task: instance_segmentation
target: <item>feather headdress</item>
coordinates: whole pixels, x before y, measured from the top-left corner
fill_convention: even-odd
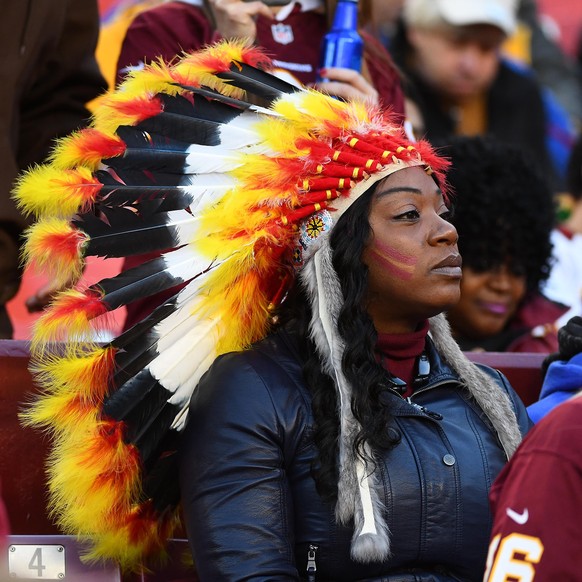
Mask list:
[[[90,128],[60,140],[47,164],[22,175],[15,193],[21,210],[38,218],[27,234],[26,260],[47,270],[56,281],[66,282],[81,275],[85,256],[120,257],[158,251],[158,258],[83,289],[72,287],[60,293],[35,326],[32,345],[34,373],[44,392],[24,414],[25,422],[48,429],[54,440],[49,466],[50,509],[63,531],[93,540],[89,559],[113,558],[126,567],[136,567],[147,555],[161,551],[177,525],[176,442],[187,421],[190,397],[202,375],[220,353],[243,349],[267,335],[273,307],[280,303],[296,273],[309,263],[316,279],[329,286],[325,253],[313,260],[335,220],[370,184],[403,167],[421,165],[440,177],[446,165],[425,142],[411,144],[399,127],[380,111],[361,103],[345,103],[315,91],[292,86],[264,71],[270,64],[260,51],[241,43],[225,42],[186,56],[173,66],[154,64],[132,74],[120,87],[104,98]],[[110,311],[181,283],[181,290],[139,323],[104,346],[91,340],[92,330]],[[345,523],[354,517],[360,533],[375,535],[375,515],[365,517],[371,487],[361,468],[349,474],[351,493],[338,501],[338,517]],[[322,327],[318,348],[331,371],[341,356],[333,347],[333,311],[326,310],[325,287],[314,290],[314,327]],[[383,547],[367,557],[380,558],[388,551]],[[349,416],[349,403],[341,404]]]

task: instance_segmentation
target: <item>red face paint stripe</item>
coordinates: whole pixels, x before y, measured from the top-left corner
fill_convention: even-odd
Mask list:
[[[412,278],[413,275],[414,265],[407,265],[400,262],[394,258],[381,253],[376,249],[370,249],[370,256],[380,265],[393,275],[402,279],[408,280]]]
[[[383,243],[375,240],[374,246],[381,254],[394,261],[401,263],[405,265],[414,266],[417,261],[416,257],[410,255],[406,255]]]

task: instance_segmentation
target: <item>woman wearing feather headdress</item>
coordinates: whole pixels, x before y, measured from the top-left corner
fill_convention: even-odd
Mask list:
[[[316,91],[294,87],[262,70],[269,65],[261,52],[238,43],[223,43],[185,57],[173,67],[151,66],[134,73],[95,115],[93,127],[61,141],[48,164],[24,175],[17,191],[20,207],[40,217],[28,234],[27,255],[31,262],[53,269],[55,278],[66,280],[81,269],[84,255],[126,256],[143,251],[166,251],[157,259],[87,288],[64,291],[36,324],[33,345],[36,374],[45,391],[24,416],[30,424],[47,427],[55,438],[49,465],[51,508],[62,528],[93,542],[89,558],[112,558],[134,568],[160,550],[177,525],[180,496],[196,565],[202,580],[363,580],[478,581],[483,573],[489,529],[488,487],[530,426],[524,407],[501,374],[469,363],[453,340],[442,312],[459,298],[460,265],[456,231],[448,220],[445,163],[425,141],[411,143],[394,120],[369,103],[339,101]],[[103,347],[86,341],[88,328],[116,307],[178,284],[185,286],[144,320]],[[52,340],[66,341],[52,351]]]

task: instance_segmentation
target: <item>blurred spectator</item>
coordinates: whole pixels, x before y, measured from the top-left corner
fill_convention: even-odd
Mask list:
[[[547,5],[536,0],[520,0],[518,6],[518,30],[504,47],[505,52],[531,67],[537,79],[542,86],[548,89],[557,100],[568,116],[573,128],[578,131],[582,126],[582,76],[575,63],[572,52],[566,52],[558,37],[549,33],[543,15],[540,11],[538,4]],[[582,28],[582,11],[579,10],[580,18],[578,26]],[[553,2],[555,6],[564,2]],[[570,12],[576,21],[575,13]],[[569,139],[566,135],[560,139]]]
[[[518,30],[504,46],[504,52],[512,58],[517,58],[525,67],[529,68],[541,85],[547,119],[546,144],[551,158],[558,174],[561,178],[559,185],[565,186],[566,167],[577,132],[582,128],[582,76],[572,58],[564,52],[558,42],[548,34],[540,19],[536,0],[520,0],[518,7]],[[523,51],[515,50],[519,43],[522,38]]]
[[[582,127],[582,71],[576,66],[574,49],[566,53],[558,39],[548,31],[546,14],[540,14],[537,0],[518,0],[517,23],[514,32],[506,39],[501,48],[503,55],[530,68],[544,90],[544,99],[554,115],[560,117],[551,122],[552,126],[548,131],[549,147],[554,149],[552,156],[557,162],[564,161],[572,144],[573,134]],[[371,31],[391,50],[392,39],[396,36],[402,6],[406,0],[373,0]],[[582,10],[578,9],[581,16],[576,23],[582,32]],[[565,171],[561,165],[558,170]],[[556,108],[554,101],[558,104]]]
[[[555,301],[565,304],[571,309],[562,317],[561,322],[565,322],[574,315],[582,315],[582,137],[581,135],[572,151],[568,167],[568,186],[567,191],[569,203],[564,203],[568,208],[567,218],[552,232],[553,254],[553,262],[549,277],[543,288],[544,294]]]
[[[392,45],[393,55],[414,88],[416,101],[422,114],[427,136],[431,141],[444,141],[455,135],[493,135],[503,142],[515,144],[534,155],[540,167],[549,169],[552,187],[558,191],[562,189],[560,170],[563,166],[563,153],[557,147],[552,149],[554,126],[562,127],[568,121],[566,115],[558,115],[556,102],[546,104],[541,87],[531,74],[501,58],[501,46],[516,28],[515,1],[508,0],[406,0],[402,13],[403,26]],[[558,155],[555,159],[549,153]]]
[[[385,46],[389,48],[392,39],[396,31],[397,24],[400,18],[403,4],[406,0],[371,0],[371,21],[369,27],[373,34],[382,41]]]
[[[3,56],[1,104],[2,118],[0,140],[0,338],[12,338],[12,326],[5,309],[6,302],[16,294],[20,283],[19,254],[20,238],[25,222],[10,197],[13,181],[19,171],[32,164],[44,161],[51,147],[53,139],[67,134],[84,124],[88,114],[85,104],[105,89],[105,82],[99,71],[94,54],[99,27],[98,13],[96,0],[31,0],[27,2],[5,2],[2,7],[0,44]],[[44,297],[34,297],[31,303],[43,301]]]
[[[530,431],[510,461],[502,470],[492,486],[490,497],[494,520],[484,582],[502,582],[506,580],[553,581],[579,581],[582,565],[582,555],[577,549],[582,533],[582,521],[580,517],[580,493],[582,489],[582,456],[580,446],[582,439],[582,399],[580,395],[581,384],[578,384],[578,391],[566,401],[556,407]],[[577,323],[578,350],[566,364],[578,368],[576,377],[580,378],[582,369],[582,326]],[[571,381],[568,376],[561,376],[567,382]]]
[[[158,57],[170,62],[183,53],[193,51],[220,38],[246,37],[252,39],[271,56],[278,75],[295,84],[315,85],[319,61],[321,40],[328,29],[335,10],[336,1],[312,0],[289,1],[286,5],[268,7],[259,2],[246,3],[241,0],[211,0],[207,3],[200,0],[176,1],[167,2],[140,13],[130,25],[123,43],[118,64],[118,78]],[[318,88],[343,98],[361,97],[375,100],[404,116],[404,100],[399,75],[388,53],[378,40],[363,29],[370,23],[371,0],[360,0],[360,20],[365,44],[363,74],[343,69],[327,70],[326,76],[331,82],[317,84]],[[128,305],[126,327],[130,327],[168,297],[170,292]],[[128,258],[125,268],[138,265],[152,255]]]
[[[540,283],[548,277],[551,252],[550,236],[554,223],[554,205],[551,191],[533,160],[516,146],[501,143],[492,137],[455,137],[442,152],[451,158],[452,166],[447,177],[453,190],[454,209],[452,221],[459,232],[459,250],[463,260],[463,275],[460,302],[448,311],[448,316],[455,338],[463,350],[552,353],[557,350],[557,337],[554,322],[567,310],[564,306],[548,300],[539,293]]]
[[[582,387],[582,320],[581,316],[574,316],[558,332],[558,351],[546,357],[543,363],[544,380],[538,401],[528,406],[528,413],[531,419],[536,423],[556,406],[576,394]]]
[[[211,14],[203,0],[177,0],[163,3],[141,12],[135,16],[127,29],[122,42],[116,68],[116,81],[120,82],[127,73],[161,57],[165,62],[171,62],[183,53],[196,50],[214,41],[214,29]]]
[[[149,2],[149,0],[98,0],[98,7],[100,22],[103,24],[107,24],[116,19],[119,14],[133,7],[144,3],[145,2]],[[166,0],[159,0],[162,1]]]

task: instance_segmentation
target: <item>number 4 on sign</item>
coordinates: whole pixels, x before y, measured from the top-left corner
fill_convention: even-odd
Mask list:
[[[44,545],[15,543],[8,546],[8,571],[10,579],[43,580],[63,580],[66,576],[66,554],[65,547],[60,544],[48,544]],[[0,571],[0,578],[3,576]]]
[[[500,535],[495,536],[491,542],[488,554],[484,582],[533,582],[535,575],[535,564],[539,563],[544,550],[544,547],[539,538],[521,534],[513,533],[501,539]]]
[[[38,547],[34,552],[28,566],[29,570],[36,570],[39,578],[43,576],[43,572],[46,568],[42,561],[42,548]]]

